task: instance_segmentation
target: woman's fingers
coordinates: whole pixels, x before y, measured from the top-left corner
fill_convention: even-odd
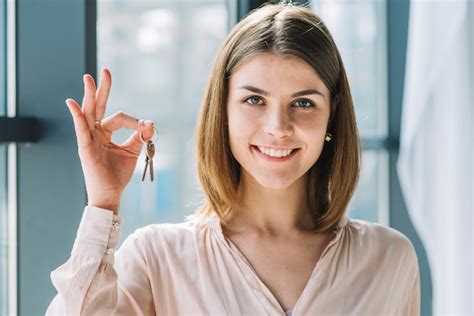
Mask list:
[[[120,111],[110,116],[103,120],[102,119],[101,127],[107,131],[112,132],[122,128],[132,129],[136,130],[143,131],[145,126],[143,120],[140,120],[124,112]]]
[[[151,138],[153,134],[153,129],[151,126],[147,126],[148,130],[144,131],[145,132],[136,131],[122,144],[120,145],[123,147],[128,148],[132,151],[138,155],[142,149],[143,143],[140,137],[140,133],[142,133],[142,136],[145,141]]]
[[[92,76],[88,74],[83,76],[84,86],[84,95],[82,103],[82,111],[84,115],[90,130],[94,130],[95,126],[94,125],[96,120],[95,113],[95,100],[96,88],[94,80]]]
[[[140,153],[143,144],[144,144],[143,141],[146,141],[150,140],[153,136],[154,132],[154,125],[152,121],[141,121],[140,125],[144,126],[144,130],[143,131],[139,130],[135,131],[122,145],[122,146],[130,149],[134,152],[138,154]],[[141,136],[139,135],[142,134]]]
[[[110,133],[117,130],[121,128],[126,128],[135,130],[135,133],[120,146],[126,147],[130,149],[135,153],[139,153],[142,147],[142,142],[140,138],[140,132],[145,142],[153,136],[154,129],[153,128],[154,125],[152,121],[139,120],[136,118],[123,112],[117,112],[102,121],[101,127]]]
[[[112,80],[110,71],[105,67],[102,71],[99,85],[98,89],[96,93],[96,101],[95,116],[95,120],[102,120],[104,116],[106,109],[106,105],[109,95],[111,88]]]
[[[71,99],[68,99],[65,101],[73,118],[74,125],[77,139],[79,147],[89,146],[91,141],[91,136],[89,128],[86,120],[82,112],[79,104],[75,100]]]

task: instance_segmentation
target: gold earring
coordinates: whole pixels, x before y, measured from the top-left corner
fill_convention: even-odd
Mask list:
[[[332,138],[332,134],[328,133],[326,133],[325,141],[330,142]]]

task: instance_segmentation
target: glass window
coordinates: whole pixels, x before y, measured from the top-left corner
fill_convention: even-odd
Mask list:
[[[6,162],[7,154],[5,145],[0,144],[0,281],[0,315],[8,315],[7,304],[8,298],[7,294],[8,278],[7,268],[8,258],[8,247],[7,222],[7,212],[6,193],[7,185],[6,181],[7,177],[6,166]]]
[[[334,38],[342,57],[348,76],[355,105],[357,123],[362,139],[382,139],[387,137],[388,131],[387,63],[386,36],[386,0],[319,0],[312,3],[312,9],[323,19]],[[388,224],[388,151],[382,147],[377,150],[365,151],[362,156],[361,178],[355,195],[349,206],[349,217],[358,218]]]
[[[352,218],[356,218],[378,223],[388,224],[388,152],[383,149],[378,150],[367,150],[362,152],[362,163],[360,179],[357,189],[351,202],[348,208],[348,215]]]
[[[8,295],[7,297],[8,279],[7,266],[8,260],[8,250],[7,217],[7,179],[7,174],[6,170],[7,164],[7,156],[6,145],[0,142],[0,315],[8,315]],[[6,27],[5,23],[6,9],[6,1],[0,1],[0,30],[0,117],[6,116],[6,34]]]
[[[386,52],[386,20],[385,1],[375,0],[321,0],[312,5],[314,10],[323,20],[334,38],[342,57],[348,76],[355,105],[358,126],[362,137],[386,137],[388,132],[387,107],[387,82],[386,75],[387,71]]]
[[[112,90],[106,115],[122,110],[140,118],[155,120],[159,133],[156,145],[155,168],[156,182],[141,181],[145,160],[144,151],[139,159],[135,174],[123,195],[120,214],[125,218],[122,239],[138,227],[154,222],[178,222],[194,210],[202,195],[195,168],[193,134],[198,110],[213,58],[224,37],[234,23],[236,0],[187,2],[157,1],[138,2],[127,0],[100,0],[98,4],[98,68],[107,67],[111,70],[113,78]],[[327,24],[341,52],[350,81],[355,103],[358,124],[362,137],[387,137],[387,114],[385,43],[385,2],[376,0],[334,1],[322,0],[313,5],[313,9]],[[387,154],[384,148],[363,153],[361,177],[357,191],[349,207],[349,216],[384,223],[388,223],[388,181]],[[123,143],[132,131],[120,131],[114,135],[114,141]]]
[[[155,222],[181,222],[184,216],[193,212],[200,197],[201,192],[195,168],[193,135],[198,111],[212,61],[219,46],[235,21],[236,0],[202,1],[177,2],[173,1],[137,1],[101,0],[98,4],[98,68],[107,67],[111,70],[113,83],[106,116],[118,111],[124,111],[137,117],[153,120],[159,132],[154,163],[156,180],[152,183],[148,179],[141,181],[145,158],[143,150],[138,162],[135,173],[122,198],[120,212],[124,219],[122,239],[138,227]],[[123,142],[131,135],[131,131],[120,131],[112,138],[116,142]]]

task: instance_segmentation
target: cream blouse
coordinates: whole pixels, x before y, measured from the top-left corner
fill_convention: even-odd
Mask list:
[[[286,314],[271,292],[259,278],[249,262],[232,241],[224,236],[218,216],[198,221],[188,221],[176,224],[154,224],[139,229],[126,238],[119,250],[114,253],[118,240],[122,218],[105,209],[86,206],[70,257],[66,262],[51,273],[51,279],[58,292],[48,307],[46,315],[280,315],[415,315],[420,314],[420,291],[418,261],[413,245],[403,234],[391,228],[377,224],[343,217],[335,231],[336,235],[324,250],[295,306]]]

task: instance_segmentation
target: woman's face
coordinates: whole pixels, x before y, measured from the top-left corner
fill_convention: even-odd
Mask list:
[[[330,111],[330,95],[329,91],[312,67],[299,58],[279,55],[272,53],[261,53],[251,58],[239,68],[230,78],[227,104],[230,147],[235,159],[241,164],[243,180],[249,180],[269,189],[282,189],[287,188],[298,180],[304,180],[303,176],[318,159],[323,147]]]

